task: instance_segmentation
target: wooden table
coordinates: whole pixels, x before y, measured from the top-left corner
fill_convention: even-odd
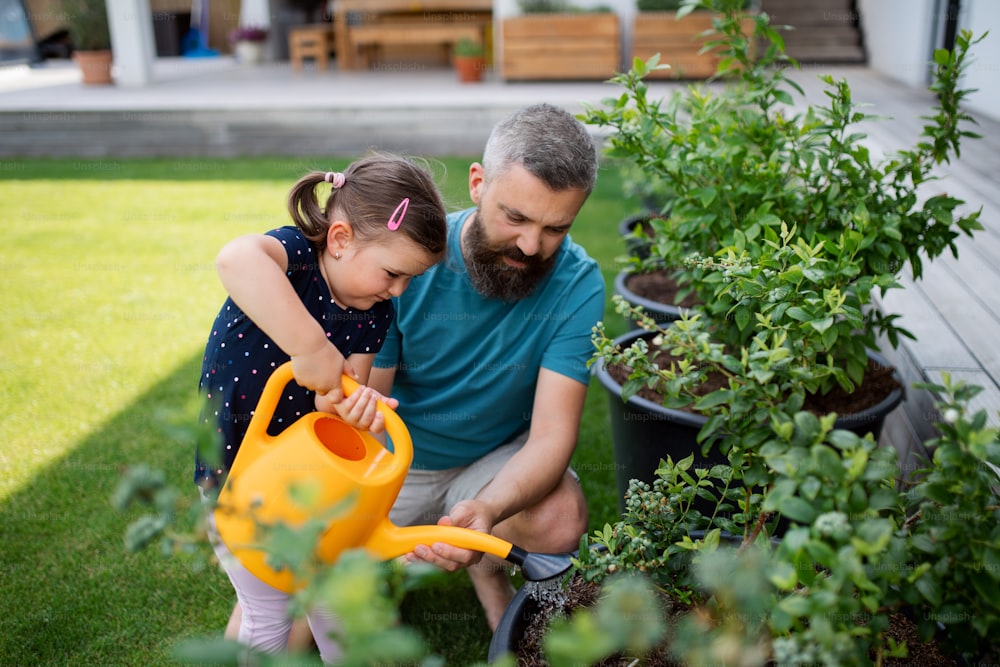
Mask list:
[[[451,18],[466,13],[471,15],[493,12],[493,0],[339,0],[335,3],[334,26],[336,51],[339,69],[349,70],[358,68],[350,32],[352,27],[348,20],[348,14],[358,14],[361,18],[362,24],[377,23],[381,17],[389,15],[412,15],[413,20],[444,24]]]

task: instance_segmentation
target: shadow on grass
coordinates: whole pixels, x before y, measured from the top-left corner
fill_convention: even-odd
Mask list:
[[[141,508],[124,514],[113,510],[109,500],[124,467],[141,462],[166,471],[169,481],[190,494],[187,499],[195,503],[197,495],[190,479],[194,444],[184,436],[184,426],[195,423],[197,411],[196,385],[201,354],[191,356],[144,394],[0,504],[0,573],[4,593],[0,598],[0,665],[170,665],[170,649],[179,639],[217,635],[225,625],[235,597],[224,574],[210,564],[199,571],[190,560],[162,555],[155,546],[137,554],[128,554],[122,542],[127,525],[142,513]],[[433,649],[454,666],[485,658],[490,636],[467,575],[459,574],[430,589],[411,593],[402,607],[403,619],[422,633]],[[578,459],[588,498],[614,488],[607,464],[610,446],[606,440],[604,396],[590,392]],[[592,500],[592,524],[601,525],[617,502],[612,496]]]
[[[195,419],[200,353],[179,365],[172,373],[83,440],[70,452],[44,469],[0,505],[0,574],[4,593],[0,598],[0,665],[148,665],[169,664],[169,648],[179,638],[214,634],[224,627],[233,598],[226,576],[211,566],[197,572],[190,561],[166,557],[155,548],[129,555],[123,545],[124,528],[141,512],[119,513],[109,503],[123,467],[144,462],[165,471],[171,482],[198,498],[190,479],[194,446],[180,438],[171,426]]]

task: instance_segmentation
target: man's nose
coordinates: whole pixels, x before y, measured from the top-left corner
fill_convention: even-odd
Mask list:
[[[538,254],[540,250],[540,231],[532,227],[522,230],[517,240],[517,246],[525,256],[534,256]]]

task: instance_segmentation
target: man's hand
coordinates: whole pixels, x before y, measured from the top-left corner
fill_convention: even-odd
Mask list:
[[[446,571],[453,572],[470,566],[480,561],[483,555],[479,552],[463,549],[441,542],[437,542],[432,545],[419,545],[414,548],[413,555]],[[456,504],[449,515],[440,518],[436,525],[445,526],[458,526],[490,534],[493,526],[493,512],[487,504],[477,500],[464,500]]]

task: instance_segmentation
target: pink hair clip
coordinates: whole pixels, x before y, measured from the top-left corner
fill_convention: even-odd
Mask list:
[[[394,231],[399,228],[408,209],[409,202],[409,198],[404,198],[397,207],[387,222],[387,226],[389,230]]]
[[[344,185],[346,178],[342,172],[327,172],[324,177],[325,181],[332,184],[333,189],[338,189]]]

